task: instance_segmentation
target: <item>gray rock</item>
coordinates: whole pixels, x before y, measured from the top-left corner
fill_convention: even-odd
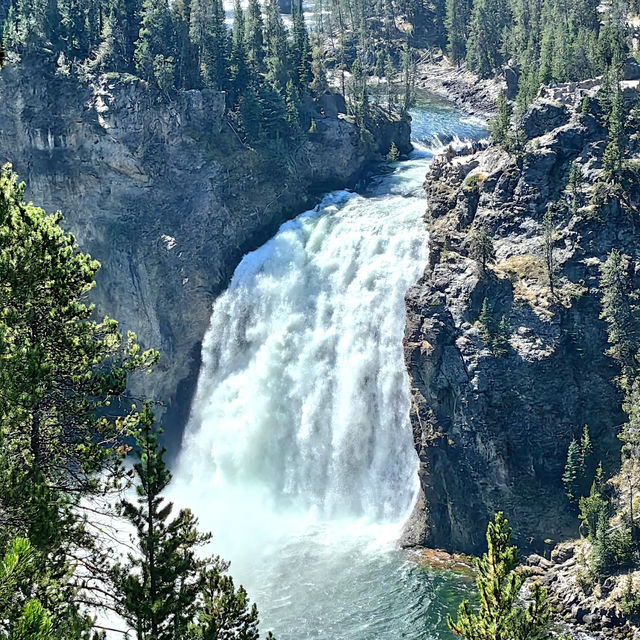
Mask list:
[[[558,545],[552,550],[551,554],[551,558],[554,563],[559,564],[563,563],[568,560],[574,556],[575,550],[573,543],[569,542],[570,543],[562,543]]]
[[[577,85],[560,87],[562,102],[542,97],[533,104],[524,118],[528,134],[537,137],[528,143],[521,163],[493,145],[469,157],[437,159],[425,182],[431,250],[426,273],[406,294],[405,360],[410,380],[412,400],[410,413],[420,464],[421,503],[420,526],[413,529],[418,544],[471,553],[481,553],[485,547],[484,530],[492,513],[504,510],[522,551],[548,551],[547,539],[562,540],[577,534],[578,521],[568,509],[561,481],[569,443],[589,424],[596,449],[615,452],[620,445],[611,426],[624,420],[610,362],[604,355],[608,343],[600,320],[599,269],[587,267],[585,259],[601,263],[613,245],[636,257],[640,252],[634,237],[632,218],[613,208],[598,222],[563,212],[556,220],[553,251],[559,295],[551,296],[543,259],[542,220],[548,201],[566,201],[565,187],[571,161],[576,157],[585,169],[588,190],[600,174],[599,161],[607,134],[596,122],[577,114],[582,92],[591,89]],[[498,264],[483,275],[468,255],[468,229],[483,226],[492,236]],[[485,298],[490,302],[494,319],[506,318],[509,328],[508,347],[497,356],[476,325]],[[558,547],[552,560],[567,573],[575,563],[571,548]],[[468,207],[468,195],[473,175],[483,176],[477,204]],[[569,580],[556,578],[553,589],[564,590],[575,606],[578,596]]]
[[[634,80],[640,80],[640,65],[636,59],[632,58],[628,58],[624,63],[622,69],[623,80],[629,81]]]
[[[538,137],[552,130],[567,124],[570,118],[570,113],[568,108],[563,104],[550,100],[540,99],[533,103],[524,114],[521,125],[526,136],[530,139]]]
[[[162,355],[153,375],[135,383],[131,392],[166,402],[168,435],[177,441],[188,410],[200,363],[200,343],[207,328],[212,301],[223,290],[241,257],[267,240],[282,222],[315,204],[314,187],[324,191],[352,185],[372,161],[386,153],[393,139],[404,154],[409,150],[409,123],[378,118],[374,144],[362,145],[354,124],[334,115],[318,118],[316,135],[281,162],[268,161],[240,143],[225,119],[225,94],[209,90],[179,92],[164,100],[133,76],[108,74],[87,83],[59,74],[44,61],[24,59],[18,69],[7,64],[0,75],[0,162],[11,162],[27,186],[27,196],[48,211],[63,210],[66,227],[75,233],[81,247],[102,263],[93,296],[100,314],[106,313],[118,319],[125,330],[135,330],[143,344],[159,349]],[[340,99],[333,98],[334,112],[341,109]]]

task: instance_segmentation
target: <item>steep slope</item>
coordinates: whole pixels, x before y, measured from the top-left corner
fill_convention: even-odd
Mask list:
[[[600,266],[613,246],[637,258],[638,238],[634,219],[616,198],[600,206],[588,204],[600,174],[606,134],[596,117],[579,113],[583,97],[595,95],[595,82],[562,86],[539,97],[521,123],[529,142],[518,158],[493,145],[477,153],[436,159],[425,183],[428,202],[426,222],[430,232],[431,258],[423,278],[408,292],[405,358],[411,381],[413,438],[420,457],[421,497],[405,533],[404,544],[440,547],[453,551],[480,552],[484,546],[484,529],[492,511],[504,510],[522,547],[541,550],[577,530],[577,519],[566,498],[561,480],[569,442],[589,424],[597,457],[611,467],[618,461],[617,429],[624,420],[620,395],[613,381],[617,371],[612,360],[602,354],[607,347],[606,329],[600,315]],[[484,274],[479,264],[469,256],[470,232],[485,229],[495,245],[496,261]],[[494,326],[504,317],[509,341],[503,350],[492,349],[478,321],[485,301]],[[551,237],[554,289],[552,294],[545,266],[544,216],[548,203],[554,203]],[[575,160],[585,176],[577,210],[573,210],[567,188],[570,165]],[[630,206],[638,206],[638,182],[627,193]],[[640,152],[637,141],[631,141],[632,156]]]
[[[40,59],[29,59],[16,66],[6,66],[0,77],[0,162],[10,162],[28,185],[28,196],[47,210],[61,209],[80,245],[102,263],[94,296],[99,312],[118,317],[124,328],[134,330],[144,344],[160,349],[162,356],[156,372],[144,384],[144,393],[167,403],[172,429],[180,429],[188,409],[200,362],[200,343],[208,323],[212,300],[222,290],[243,254],[266,240],[284,220],[313,205],[316,195],[330,189],[350,186],[361,177],[369,164],[388,151],[392,139],[404,153],[409,150],[409,123],[378,114],[374,143],[361,143],[354,125],[339,112],[341,100],[329,95],[323,98],[324,114],[316,119],[317,131],[294,150],[275,158],[243,146],[227,123],[224,112],[224,94],[209,90],[181,92],[170,97],[153,94],[141,80],[130,76],[106,75],[81,83]]]

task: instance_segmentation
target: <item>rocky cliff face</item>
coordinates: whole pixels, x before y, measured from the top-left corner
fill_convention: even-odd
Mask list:
[[[431,252],[429,265],[422,279],[408,292],[405,355],[411,383],[411,417],[420,463],[421,497],[405,533],[404,543],[475,553],[483,551],[485,526],[493,511],[504,511],[522,548],[542,549],[577,530],[577,520],[565,497],[561,479],[569,442],[589,424],[597,457],[614,466],[618,459],[617,427],[624,421],[618,392],[612,380],[617,372],[611,360],[603,355],[608,343],[604,324],[600,319],[600,266],[613,246],[637,258],[638,239],[634,218],[615,198],[600,209],[588,204],[600,173],[606,133],[593,115],[580,115],[578,106],[584,95],[593,95],[595,87],[588,84],[563,86],[539,98],[521,123],[529,139],[520,159],[493,145],[475,154],[436,158],[425,183],[428,202],[426,221],[430,234]],[[497,259],[485,272],[469,255],[470,232],[483,228],[492,236]],[[488,344],[478,322],[484,299],[496,324],[504,316],[509,343],[499,353]],[[549,202],[554,203],[552,242],[554,293],[551,289],[544,259],[543,216]],[[566,190],[570,165],[575,160],[586,176],[576,211]],[[638,183],[626,195],[632,206],[638,206]],[[636,157],[639,150],[636,142],[631,145]]]
[[[75,234],[81,247],[102,263],[94,296],[99,312],[118,318],[124,329],[134,330],[145,345],[160,349],[161,358],[155,374],[140,383],[146,394],[166,402],[169,412],[168,430],[179,430],[187,412],[200,363],[200,343],[206,329],[213,299],[224,287],[243,254],[261,245],[283,221],[312,206],[317,193],[352,185],[394,140],[403,152],[409,152],[409,123],[379,118],[375,142],[366,147],[360,141],[353,124],[341,115],[328,97],[315,134],[284,159],[274,160],[242,145],[224,118],[224,94],[208,90],[183,92],[160,100],[138,79],[128,76],[105,75],[90,82],[79,82],[40,60],[24,60],[19,67],[7,65],[0,76],[0,162],[11,162],[28,187],[28,197],[47,210],[63,210],[68,228]]]

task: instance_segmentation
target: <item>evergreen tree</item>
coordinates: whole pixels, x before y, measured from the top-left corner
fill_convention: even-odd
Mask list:
[[[497,513],[493,521],[487,525],[487,551],[480,559],[475,561],[478,607],[474,612],[467,601],[461,603],[455,622],[449,615],[448,624],[453,633],[468,640],[542,640],[548,637],[548,624],[550,616],[550,610],[546,602],[546,593],[539,583],[534,583],[532,591],[532,601],[526,606],[521,606],[518,600],[520,591],[527,576],[526,572],[517,570],[519,564],[516,546],[510,546],[511,529],[501,513]]]
[[[289,126],[291,133],[294,137],[299,136],[301,132],[300,113],[300,97],[296,86],[292,80],[289,80],[286,87],[285,101],[286,107],[286,120]]]
[[[486,273],[487,265],[495,262],[495,251],[492,239],[484,228],[472,232],[469,247],[469,254],[472,259],[479,263],[483,274]]]
[[[568,450],[567,459],[562,479],[568,498],[571,502],[576,503],[580,497],[580,487],[581,461],[582,457],[579,443],[575,439],[571,441]]]
[[[592,538],[592,544],[589,557],[590,568],[594,575],[600,578],[607,576],[616,565],[616,555],[609,524],[609,518],[607,512],[603,510],[598,513],[598,518],[596,524],[595,533]]]
[[[264,46],[263,33],[264,27],[260,5],[258,0],[249,0],[246,25],[246,34],[247,50],[249,59],[256,69],[262,70],[264,63]]]
[[[629,256],[623,255],[616,249],[612,249],[602,267],[601,285],[602,293],[602,311],[600,316],[607,324],[608,341],[610,345],[607,354],[619,363],[622,369],[620,383],[623,390],[630,390],[632,381],[635,375],[637,364],[636,355],[638,351],[638,323],[636,303],[636,296],[633,289],[630,276],[631,264]]]
[[[91,621],[79,610],[78,601],[92,602],[93,587],[83,582],[74,567],[89,556],[92,581],[105,575],[105,557],[82,514],[81,499],[104,494],[117,487],[121,478],[122,437],[133,416],[116,418],[106,407],[125,391],[129,372],[150,366],[156,356],[151,352],[141,353],[132,334],[124,341],[113,320],[92,321],[93,309],[82,301],[93,285],[98,263],[78,251],[73,237],[60,229],[61,214],[49,215],[23,200],[24,186],[19,184],[9,165],[0,172],[0,329],[0,516],[0,553],[6,556],[0,571],[0,591],[11,591],[11,612],[0,601],[0,622],[13,640],[20,628],[36,636],[52,621],[48,640],[72,640],[88,638]]]
[[[397,162],[400,157],[400,153],[396,144],[395,141],[392,141],[389,151],[387,154],[386,158],[388,162]]]
[[[264,115],[259,93],[255,83],[250,83],[239,101],[239,110],[240,124],[243,132],[249,142],[255,144],[261,142],[263,137],[263,129]]]
[[[202,43],[201,66],[202,79],[205,86],[221,90],[228,89],[230,80],[229,59],[229,36],[225,21],[225,13],[222,0],[211,0],[209,8],[205,12],[204,38]]]
[[[224,563],[217,562],[215,568],[202,571],[200,582],[201,599],[196,622],[191,625],[191,640],[255,640],[259,639],[258,622],[258,612],[255,604],[251,605],[246,592],[242,586],[236,590],[232,578],[224,573],[227,567]],[[265,640],[273,640],[272,632],[268,632]]]
[[[165,501],[163,495],[171,479],[171,475],[164,461],[165,450],[159,447],[158,441],[161,431],[154,426],[154,418],[149,406],[145,405],[139,417],[139,428],[135,433],[137,462],[134,467],[137,501],[123,500],[121,504],[123,516],[134,526],[135,536],[132,541],[138,550],[136,554],[129,553],[127,564],[115,566],[113,576],[119,599],[120,612],[135,631],[138,640],[179,640],[186,637],[189,626],[196,616],[200,572],[206,563],[196,557],[196,550],[210,539],[209,535],[200,534],[197,530],[197,521],[189,510],[181,510],[175,518],[171,518],[172,504]]]
[[[471,2],[468,0],[446,0],[445,22],[448,44],[447,51],[452,63],[459,65],[465,59],[466,51],[467,27],[469,21],[471,10]]]
[[[239,99],[245,92],[250,79],[245,37],[245,26],[244,13],[241,6],[240,0],[235,0],[231,56],[230,62],[231,74],[231,87],[232,89],[229,103],[234,106],[238,103]]]
[[[199,558],[196,551],[210,540],[210,535],[200,533],[197,528],[197,521],[189,510],[182,510],[172,519],[172,504],[166,502],[163,494],[172,478],[164,461],[165,450],[159,446],[160,429],[154,426],[154,418],[149,406],[145,405],[139,417],[139,427],[135,432],[137,462],[134,467],[137,501],[124,500],[121,505],[123,513],[136,530],[133,539],[137,552],[129,554],[126,564],[117,565],[113,571],[113,579],[119,597],[118,608],[135,632],[138,640],[258,640],[258,613],[255,605],[250,604],[246,591],[241,587],[236,590],[232,578],[226,574],[229,565],[217,557]],[[266,638],[274,640],[270,632]]]
[[[278,0],[267,0],[266,5],[265,40],[265,60],[267,68],[267,78],[282,97],[287,84],[291,77],[289,63],[289,50],[286,31],[279,8]]]
[[[116,322],[107,318],[100,322],[92,321],[93,308],[81,301],[93,285],[99,264],[77,250],[74,237],[61,230],[59,213],[50,216],[24,201],[24,187],[7,164],[0,174],[0,298],[0,442],[2,446],[0,494],[0,510],[7,522],[13,522],[19,535],[26,535],[38,550],[56,549],[61,540],[76,527],[70,511],[78,496],[105,491],[105,484],[95,476],[100,471],[106,483],[110,470],[116,472],[121,456],[118,446],[124,424],[103,412],[112,400],[124,392],[130,371],[149,367],[157,355],[152,352],[141,353],[133,335],[123,340]]]
[[[312,77],[310,88],[313,94],[318,97],[324,95],[329,89],[329,88],[324,60],[322,54],[318,48],[314,48],[313,52],[311,69]]]
[[[604,485],[602,464],[599,464],[588,496],[580,498],[579,503],[580,512],[579,517],[586,530],[586,537],[592,541],[596,533],[597,526],[602,514],[607,515],[609,506],[607,501],[603,495],[603,489]]]
[[[502,64],[502,40],[503,30],[506,24],[509,9],[505,0],[474,0],[470,24],[466,58],[469,66],[483,77],[490,77],[494,70]]]
[[[292,67],[295,71],[293,79],[299,88],[306,89],[311,81],[312,75],[312,54],[311,47],[305,22],[301,0],[294,0],[292,4],[292,43],[290,53],[292,61]]]
[[[135,67],[135,61],[134,56],[135,44],[139,37],[140,19],[142,12],[142,5],[140,0],[115,0],[107,20],[103,57],[103,63],[106,68],[122,72],[134,73]]]
[[[507,149],[510,147],[510,133],[512,110],[511,105],[502,91],[498,96],[497,105],[497,115],[490,121],[489,126],[492,138],[498,144]]]
[[[142,16],[139,37],[135,45],[134,57],[137,70],[141,77],[165,89],[173,88],[174,84],[173,73],[173,37],[171,17],[168,0],[144,0],[142,6]]]

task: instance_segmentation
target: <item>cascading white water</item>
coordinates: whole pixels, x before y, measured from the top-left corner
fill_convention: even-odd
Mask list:
[[[424,268],[427,254],[426,235],[417,223],[425,206],[416,198],[365,197],[340,191],[327,197],[317,209],[285,224],[271,241],[242,260],[227,291],[217,300],[203,348],[202,370],[183,456],[197,477],[215,487],[263,489],[273,508],[315,512],[321,518],[364,516],[374,521],[399,519],[411,505],[415,485],[416,457],[409,430],[407,378],[402,365],[402,336],[404,325],[403,294]]]
[[[173,494],[177,501],[193,507],[204,528],[214,531],[214,549],[232,561],[232,572],[254,593],[263,614],[281,638],[367,638],[373,618],[384,635],[394,617],[374,602],[358,605],[365,622],[350,612],[361,580],[373,595],[380,586],[378,567],[402,567],[390,548],[412,506],[417,487],[417,460],[409,420],[409,385],[403,362],[404,294],[423,272],[427,258],[427,237],[422,220],[425,204],[419,187],[432,152],[416,151],[412,160],[394,165],[393,172],[376,178],[362,195],[342,191],[331,194],[316,208],[283,225],[274,238],[242,260],[227,291],[217,299],[202,350],[203,360],[198,386],[178,463]],[[446,116],[455,122],[444,134],[452,135],[465,127],[449,108]],[[415,618],[412,606],[402,613],[405,625]],[[390,590],[402,602],[404,586]],[[424,130],[423,141],[438,130]],[[392,574],[398,585],[403,569]]]

